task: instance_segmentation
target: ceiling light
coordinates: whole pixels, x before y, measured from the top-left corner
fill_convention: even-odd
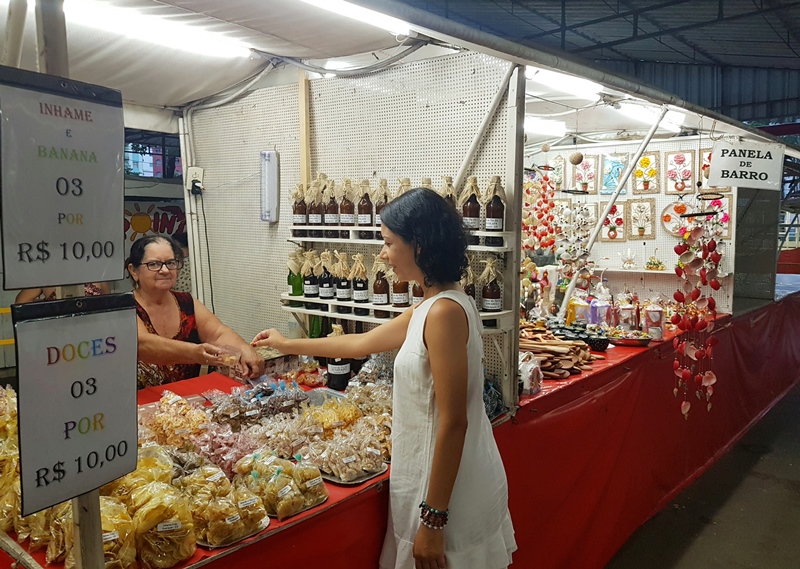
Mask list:
[[[561,121],[542,119],[530,116],[526,116],[524,123],[524,130],[531,133],[547,135],[555,137],[563,137],[566,133],[566,125],[564,121]]]
[[[552,88],[564,93],[572,95],[579,98],[591,100],[596,99],[603,88],[600,84],[582,78],[553,71],[526,66],[526,78],[532,81]]]
[[[660,114],[660,108],[628,102],[621,102],[619,106],[618,112],[631,119],[651,125],[655,123],[658,119]],[[668,111],[659,124],[659,128],[676,133],[680,132],[685,119],[685,115],[675,111]]]
[[[321,8],[340,15],[345,16],[388,31],[396,35],[402,35],[406,36],[410,35],[410,25],[403,21],[383,14],[379,12],[358,6],[343,0],[299,0],[305,3]]]
[[[247,45],[237,40],[229,38],[222,34],[209,32],[198,27],[172,21],[165,18],[143,15],[134,9],[109,6],[106,2],[94,0],[65,0],[64,5],[65,18],[67,22],[107,31],[124,36],[173,49],[195,53],[210,57],[232,58],[237,57],[250,57],[251,51]]]

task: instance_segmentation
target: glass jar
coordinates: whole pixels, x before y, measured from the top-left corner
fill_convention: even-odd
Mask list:
[[[389,295],[390,289],[389,283],[382,271],[378,271],[372,287],[373,292],[372,303],[375,305],[389,305],[390,303]],[[376,310],[374,312],[375,318],[389,318],[391,314],[387,311]]]
[[[369,303],[369,281],[365,279],[354,278],[352,282],[353,288],[353,301],[357,303]],[[355,315],[365,316],[369,315],[369,309],[363,308],[355,308],[354,311]]]
[[[319,298],[331,301],[335,299],[335,289],[333,275],[328,271],[327,267],[323,267],[323,273],[318,277],[319,291]],[[324,311],[329,311],[329,304],[321,304],[320,309]]]
[[[468,245],[479,245],[480,241],[479,237],[471,234],[469,230],[480,230],[480,205],[475,194],[473,193],[462,207],[462,213],[463,225],[466,230],[468,230],[467,239]]]
[[[498,312],[502,310],[502,290],[496,279],[494,279],[487,283],[482,290],[482,303],[484,312]]]
[[[326,227],[330,226],[334,226],[338,227],[340,223],[340,209],[338,204],[333,196],[331,196],[325,209],[324,220],[324,224]],[[338,238],[340,233],[336,230],[325,230],[325,238]]]
[[[343,227],[351,227],[355,225],[355,205],[349,198],[345,196],[342,201],[340,207],[340,225]],[[346,239],[350,239],[350,234],[349,230],[341,231],[341,238]]]
[[[392,306],[398,308],[406,307],[410,306],[409,291],[409,283],[406,281],[392,283]]]
[[[358,204],[358,227],[367,227],[373,225],[373,205],[368,193],[365,192]],[[360,230],[358,234],[360,239],[373,239],[374,235],[373,231]]]
[[[304,198],[299,201],[294,202],[293,207],[293,215],[292,220],[293,226],[304,226],[308,224],[307,207]],[[295,237],[307,237],[307,231],[303,229],[293,229],[292,234]]]
[[[485,217],[486,231],[501,232],[504,230],[504,222],[505,206],[499,197],[496,195],[486,204],[485,213]],[[503,237],[486,237],[485,239],[486,246],[499,247],[503,246]]]
[[[352,299],[352,292],[351,281],[345,277],[340,277],[336,279],[336,295],[337,301],[344,302],[350,302]],[[349,314],[352,312],[352,308],[348,306],[336,306],[336,312],[342,314]]]
[[[424,291],[422,287],[415,281],[412,288],[412,299],[411,303],[416,304],[421,303],[424,299]]]
[[[314,202],[308,208],[308,225],[318,227],[323,225],[323,217],[325,213],[325,205],[320,202]],[[308,234],[310,237],[321,238],[323,237],[323,231],[318,229],[319,230],[309,230]]]

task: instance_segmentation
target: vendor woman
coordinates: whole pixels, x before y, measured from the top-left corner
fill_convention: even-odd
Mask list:
[[[258,377],[264,372],[264,360],[241,337],[225,325],[199,301],[188,293],[172,290],[183,264],[182,249],[173,239],[161,236],[149,236],[138,239],[132,246],[126,267],[133,282],[136,303],[138,330],[138,388],[164,384],[199,376],[201,365],[221,365],[220,346],[230,346],[241,352],[241,365],[248,377]]]

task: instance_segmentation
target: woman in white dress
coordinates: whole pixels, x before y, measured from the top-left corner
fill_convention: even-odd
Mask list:
[[[379,566],[389,569],[502,569],[511,564],[511,553],[517,549],[508,508],[508,491],[504,469],[483,404],[483,354],[480,317],[474,302],[458,285],[466,266],[466,239],[458,213],[433,190],[417,188],[398,197],[383,208],[381,232],[385,241],[380,256],[392,267],[399,280],[423,283],[424,300],[391,321],[366,333],[319,339],[287,339],[273,329],[262,331],[252,340],[255,346],[267,345],[289,354],[312,353],[321,356],[351,358],[400,348],[394,367],[393,430],[393,456],[390,478],[390,516]]]

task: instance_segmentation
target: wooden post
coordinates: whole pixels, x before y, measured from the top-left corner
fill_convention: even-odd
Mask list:
[[[300,134],[300,180],[304,188],[307,188],[311,181],[310,137],[310,107],[309,82],[305,71],[299,69],[298,74],[298,96],[299,112]]]
[[[65,22],[63,7],[63,0],[36,0],[37,43],[39,68],[40,72],[65,78],[69,77],[69,69]]]

